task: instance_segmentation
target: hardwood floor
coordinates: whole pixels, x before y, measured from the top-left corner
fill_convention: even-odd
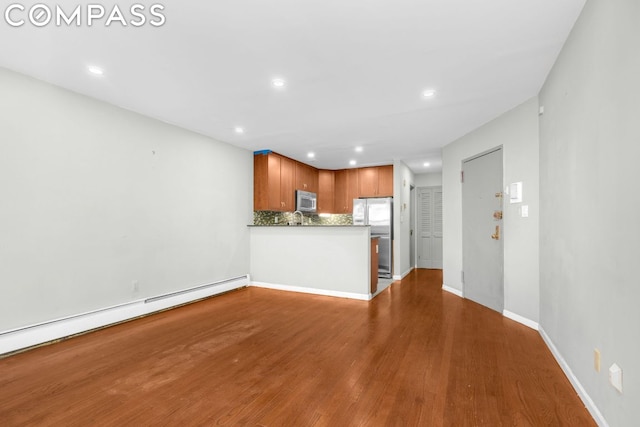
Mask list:
[[[441,291],[441,271],[418,269],[368,302],[253,288],[248,288],[0,360],[0,425],[7,426],[243,425],[262,426],[560,426],[590,426],[595,424],[538,333],[479,305]]]

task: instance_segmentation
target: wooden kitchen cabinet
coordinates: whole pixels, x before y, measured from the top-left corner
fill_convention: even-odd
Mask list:
[[[358,197],[358,169],[345,169],[341,170],[335,171],[335,213],[344,214],[351,214],[353,209],[353,199]]]
[[[334,213],[345,213],[347,206],[346,202],[347,198],[347,177],[346,170],[336,170],[335,173],[335,186],[334,209]]]
[[[358,192],[358,169],[347,169],[347,213],[352,213],[353,209],[353,199],[359,197]]]
[[[294,189],[318,193],[318,187],[319,173],[317,169],[313,167],[299,162],[295,162],[295,182]]]
[[[370,264],[371,270],[370,274],[371,278],[370,289],[371,294],[373,294],[377,291],[377,287],[379,280],[378,274],[379,248],[379,237],[371,237],[371,257]]]
[[[378,197],[393,197],[394,193],[393,182],[393,165],[387,165],[378,167]]]
[[[318,170],[318,187],[317,210],[318,213],[335,213],[335,172],[331,170]]]
[[[295,209],[294,190],[295,162],[290,159],[272,152],[267,153],[259,153],[254,155],[254,210],[292,211]]]
[[[376,197],[378,189],[378,171],[376,167],[366,167],[358,169],[359,186],[359,190],[358,192],[360,197]]]
[[[254,210],[295,211],[295,190],[302,190],[317,193],[318,197],[317,213],[328,213],[351,214],[353,209],[353,199],[361,197],[393,197],[393,165],[337,170],[321,170],[270,151],[255,153],[254,158]]]
[[[295,162],[288,158],[281,156],[280,196],[283,211],[294,211],[295,209],[294,177],[295,171]]]
[[[393,197],[393,168],[392,164],[387,166],[373,167],[367,167],[358,169],[358,193],[359,197]]]

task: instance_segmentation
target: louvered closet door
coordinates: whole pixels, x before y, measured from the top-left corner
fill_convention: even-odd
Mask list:
[[[442,187],[429,187],[418,189],[418,244],[418,268],[442,269],[442,264],[442,191]]]

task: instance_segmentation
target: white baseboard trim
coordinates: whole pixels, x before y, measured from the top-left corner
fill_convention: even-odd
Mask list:
[[[463,295],[462,291],[448,286],[444,284],[443,283],[442,288],[443,290],[447,292],[451,293],[459,297],[464,298]]]
[[[393,275],[392,278],[395,281],[401,280],[403,279],[409,274],[413,271],[414,267],[411,267],[401,275]]]
[[[327,296],[352,299],[363,300],[367,301],[372,298],[372,294],[365,294],[353,293],[338,291],[322,289],[301,287],[288,285],[275,284],[263,282],[257,282],[253,281],[249,286],[253,286],[263,288],[285,291]]]
[[[542,327],[539,327],[539,332],[551,352],[576,391],[581,400],[596,422],[601,427],[608,427],[608,423],[586,391],[567,363]]]
[[[503,316],[515,321],[535,330],[539,330],[539,326],[538,323],[517,314],[509,311],[505,309],[504,311],[503,309]]]
[[[103,327],[202,299],[218,294],[243,287],[248,286],[249,282],[249,275],[243,276],[144,299],[137,300],[118,305],[37,324],[6,331],[0,332],[0,355],[17,351]]]

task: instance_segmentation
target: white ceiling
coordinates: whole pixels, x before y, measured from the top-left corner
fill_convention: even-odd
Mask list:
[[[404,161],[416,174],[441,170],[440,148],[537,94],[586,0],[211,0],[160,0],[167,23],[161,26],[124,27],[116,21],[106,28],[106,17],[87,26],[85,8],[80,26],[57,26],[53,23],[39,29],[28,22],[15,28],[0,20],[0,65],[98,99],[252,150],[270,149],[308,163],[306,152],[316,152],[315,167],[337,169],[349,167],[348,160],[356,159],[359,166],[391,163],[395,158]],[[103,3],[108,13],[118,4],[127,22],[134,18],[128,10],[133,1]],[[69,15],[79,2],[59,0],[55,3]],[[103,77],[90,76],[85,67],[92,64],[104,68]],[[286,80],[286,87],[277,89],[270,83],[275,76]],[[25,4],[27,12],[12,11],[14,21],[25,16],[33,2]],[[423,98],[422,92],[430,87],[438,91],[432,99]],[[244,135],[234,132],[236,125],[245,128]],[[365,147],[362,153],[353,152],[357,145]]]

